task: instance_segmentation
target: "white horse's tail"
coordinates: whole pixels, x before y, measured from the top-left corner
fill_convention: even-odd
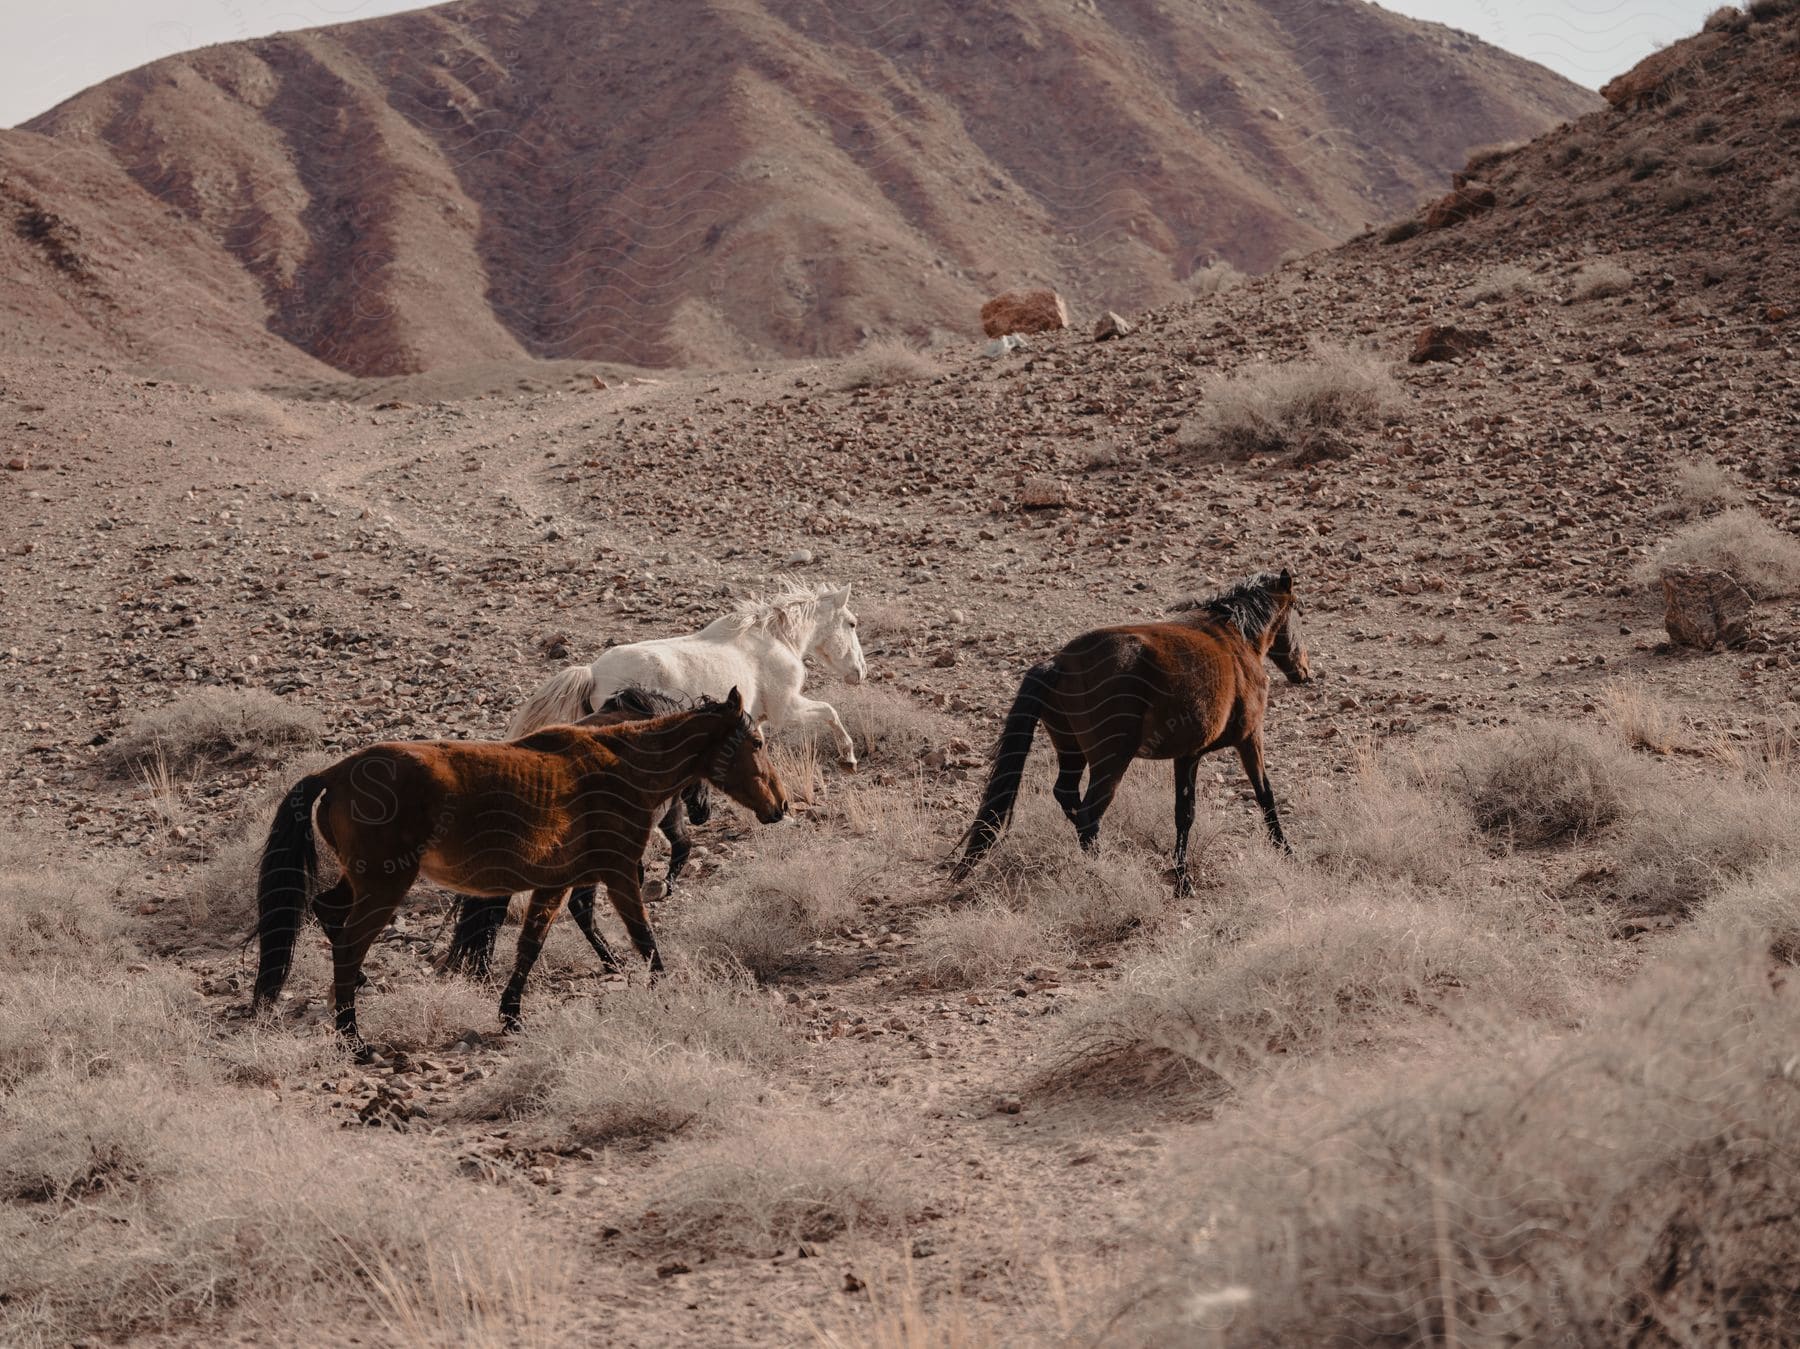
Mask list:
[[[548,726],[573,723],[592,710],[590,702],[594,682],[590,666],[571,666],[557,673],[526,701],[513,716],[507,728],[507,739],[516,739]]]

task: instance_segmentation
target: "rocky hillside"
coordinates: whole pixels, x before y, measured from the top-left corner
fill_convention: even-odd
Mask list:
[[[343,371],[371,376],[524,354],[677,366],[847,351],[872,334],[970,333],[981,300],[1019,281],[1056,284],[1079,306],[1133,309],[1183,298],[1192,273],[1220,259],[1254,272],[1410,206],[1478,144],[1529,136],[1594,104],[1585,90],[1456,32],[1353,1],[1235,0],[1184,6],[1004,0],[895,7],[883,0],[786,0],[658,6],[550,0],[469,0],[413,13],[192,52],[105,82],[34,121],[28,129],[123,169],[150,201],[80,177],[39,209],[73,219],[95,209],[137,213],[131,247],[146,259],[209,243],[221,255],[182,269],[214,293],[216,306]]]

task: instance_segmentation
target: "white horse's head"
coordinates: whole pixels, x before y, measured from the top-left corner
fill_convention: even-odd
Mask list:
[[[818,597],[817,622],[811,644],[805,654],[821,663],[831,672],[851,685],[860,684],[866,676],[866,666],[857,631],[858,620],[849,607],[850,585],[821,591]]]

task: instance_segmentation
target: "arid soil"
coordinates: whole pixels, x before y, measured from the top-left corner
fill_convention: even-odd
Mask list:
[[[1291,249],[1312,249],[1412,204],[1480,144],[1526,137],[1594,105],[1593,94],[1463,34],[1364,5],[1090,6],[1023,0],[979,7],[802,1],[667,6],[471,2],[183,54],[101,84],[0,140],[9,211],[47,211],[82,263],[79,287],[36,251],[1,242],[36,284],[12,286],[5,301],[80,351],[259,384],[317,361],[356,375],[384,375],[482,360],[569,357],[684,368],[850,352],[871,335],[972,336],[980,303],[1011,284],[1053,283],[1083,306],[1135,309],[1185,298],[1192,274],[1219,260],[1261,271]],[[171,347],[161,330],[200,322],[272,332],[297,352]],[[134,315],[149,269],[177,264],[188,285],[157,285],[176,311]],[[188,293],[201,280],[211,308]]]
[[[1384,229],[1217,295],[1138,315],[1132,336],[1097,345],[1078,327],[993,360],[973,341],[937,353],[926,378],[847,392],[841,363],[796,360],[708,375],[593,368],[506,363],[346,388],[340,401],[296,370],[284,392],[193,385],[19,351],[0,377],[0,577],[4,577],[0,819],[67,865],[121,859],[136,942],[200,993],[213,1036],[242,1042],[251,897],[196,915],[193,891],[291,761],[212,762],[160,789],[103,771],[106,745],[141,712],[215,686],[261,688],[321,714],[332,753],[387,738],[497,735],[520,698],[556,669],[614,642],[692,629],[776,575],[854,584],[872,686],[809,690],[844,707],[868,752],[856,778],[788,744],[783,763],[810,798],[798,819],[770,830],[722,805],[688,879],[656,916],[678,965],[686,922],[768,855],[860,839],[879,864],[856,873],[854,912],[763,980],[795,1050],[766,1073],[766,1090],[904,1183],[903,1218],[780,1245],[675,1234],[659,1204],[708,1143],[683,1132],[581,1148],[544,1143],[529,1122],[460,1120],[456,1109],[520,1051],[497,1033],[496,988],[434,974],[449,899],[422,887],[372,964],[364,1026],[391,1050],[371,1069],[320,1054],[243,1089],[297,1119],[344,1119],[343,1148],[397,1125],[418,1163],[514,1194],[569,1262],[537,1332],[626,1344],[864,1342],[915,1300],[944,1335],[1024,1344],[1079,1330],[1092,1339],[1134,1286],[1172,1175],[1202,1156],[1229,1098],[1216,1090],[1049,1087],[1060,1025],[1127,979],[1158,932],[1205,930],[1245,871],[1274,866],[1234,760],[1205,767],[1194,899],[1159,897],[1151,931],[1062,942],[983,978],[944,979],[921,957],[921,924],[1004,891],[1004,877],[954,888],[943,865],[970,815],[998,722],[1024,669],[1088,626],[1143,618],[1268,566],[1293,569],[1317,682],[1272,692],[1269,770],[1303,861],[1333,825],[1318,812],[1370,753],[1396,761],[1498,726],[1592,726],[1621,680],[1679,713],[1693,744],[1732,745],[1800,712],[1800,609],[1791,593],[1762,600],[1749,646],[1706,654],[1668,648],[1647,564],[1683,522],[1677,468],[1711,460],[1765,523],[1800,535],[1800,210],[1794,21],[1733,36],[1729,63],[1694,68],[1672,103],[1594,113],[1478,170],[1499,204],[1468,222],[1385,244]],[[1379,409],[1249,459],[1219,455],[1190,427],[1225,400],[1221,377],[1370,352],[1396,387]],[[1171,836],[1168,768],[1138,764],[1108,847],[1159,877]],[[527,995],[527,1021],[619,994],[564,922]],[[1520,862],[1542,893],[1615,915],[1603,850],[1585,844]],[[1436,1021],[1349,1044],[1338,1070],[1406,1074],[1459,1053]],[[1579,953],[1579,1006],[1605,998],[1667,923],[1625,922]],[[349,1334],[406,1341],[364,1310],[300,1327],[227,1309],[224,1327],[255,1342]],[[281,1018],[326,1043],[324,938],[312,929]],[[1491,341],[1458,361],[1407,364],[1418,333],[1432,323],[1485,331]],[[1034,761],[1020,827],[1074,853]],[[1656,758],[1658,791],[1678,794],[1717,771],[1715,754]],[[978,285],[944,286],[945,327],[968,328]]]

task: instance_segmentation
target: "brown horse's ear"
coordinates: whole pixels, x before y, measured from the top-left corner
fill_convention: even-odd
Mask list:
[[[733,714],[741,714],[743,709],[743,701],[738,687],[733,686],[725,701],[727,707]]]
[[[1278,587],[1281,592],[1291,592],[1293,587],[1291,575],[1287,568],[1283,568],[1280,573],[1278,579]]]

